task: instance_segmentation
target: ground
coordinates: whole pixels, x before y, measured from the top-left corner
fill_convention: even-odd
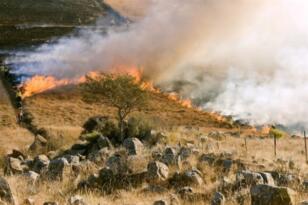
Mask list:
[[[26,149],[26,146],[30,144],[33,140],[33,137],[31,133],[26,129],[22,128],[17,124],[16,117],[16,111],[14,107],[11,103],[9,96],[6,91],[0,77],[0,153],[5,153],[12,150],[13,149]]]

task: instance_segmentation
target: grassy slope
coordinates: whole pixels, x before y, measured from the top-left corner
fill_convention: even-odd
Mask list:
[[[52,37],[60,36],[69,33],[78,25],[85,25],[95,21],[97,17],[104,15],[107,9],[106,5],[100,0],[21,0],[0,0],[0,47],[11,47],[31,45],[44,42]],[[47,27],[20,27],[20,25],[50,25]]]
[[[26,145],[29,145],[33,139],[31,133],[30,133],[25,129],[19,127],[16,123],[16,115],[14,107],[12,106],[8,95],[5,89],[0,76],[0,154],[5,152],[10,151],[13,149],[24,149]]]
[[[34,124],[41,128],[45,128],[56,134],[62,133],[66,134],[70,133],[72,135],[73,130],[76,138],[79,133],[82,125],[89,117],[100,114],[109,116],[114,118],[116,113],[114,109],[106,104],[88,104],[83,101],[79,92],[75,88],[64,91],[57,91],[49,92],[30,97],[25,100],[26,108],[34,117]],[[178,103],[168,99],[167,97],[161,94],[152,94],[151,97],[148,108],[142,112],[136,112],[132,115],[142,115],[147,118],[159,127],[168,128],[177,126],[200,127],[222,127],[223,123],[220,122],[214,117],[208,113],[200,112],[196,110],[183,107]]]

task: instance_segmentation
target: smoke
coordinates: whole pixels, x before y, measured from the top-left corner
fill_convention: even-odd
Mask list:
[[[308,126],[308,110],[305,109],[308,104],[308,35],[308,12],[308,2],[304,0],[260,0],[256,1],[244,0],[188,0],[156,0],[148,11],[147,15],[140,21],[124,26],[110,26],[103,35],[100,30],[91,29],[81,32],[78,36],[62,38],[57,43],[44,45],[35,51],[9,59],[9,63],[19,63],[16,72],[27,74],[53,75],[59,78],[71,78],[80,76],[94,70],[106,71],[119,65],[136,65],[142,67],[145,75],[166,90],[175,90],[187,97],[191,98],[205,109],[215,110],[239,119],[245,119],[255,124],[276,123],[288,125],[301,124]],[[101,26],[107,23],[98,21],[97,25]]]

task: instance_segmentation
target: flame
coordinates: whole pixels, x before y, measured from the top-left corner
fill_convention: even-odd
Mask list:
[[[52,76],[44,76],[36,75],[29,79],[20,86],[20,90],[22,91],[22,97],[23,99],[42,92],[49,90],[55,89],[55,88],[72,84],[77,84],[82,83],[86,81],[86,77],[89,77],[93,79],[98,79],[101,74],[97,72],[91,72],[84,76],[79,78],[71,79],[57,79]],[[111,73],[120,74],[127,74],[133,76],[136,80],[136,82],[140,83],[142,89],[147,90],[154,93],[161,93],[160,89],[159,89],[154,85],[153,81],[145,81],[143,78],[143,69],[135,66],[117,66],[113,68]],[[182,99],[175,93],[168,93],[167,96],[169,99],[178,103],[187,108],[193,108],[192,103],[190,99]]]

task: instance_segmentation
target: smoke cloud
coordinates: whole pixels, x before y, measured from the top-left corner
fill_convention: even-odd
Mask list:
[[[181,95],[191,98],[205,109],[219,111],[227,115],[231,115],[239,119],[245,119],[255,124],[276,123],[287,125],[303,124],[308,128],[308,112],[306,108],[308,104],[308,12],[308,2],[304,0],[260,0],[256,1],[244,0],[192,0],[188,1],[176,0],[158,0],[153,2],[145,17],[137,22],[122,26],[110,26],[103,36],[98,30],[85,30],[77,36],[63,38],[52,44],[43,45],[35,51],[7,59],[11,63],[19,63],[16,72],[27,74],[53,75],[59,78],[71,78],[80,76],[94,70],[106,71],[118,65],[136,65],[143,68],[144,74],[158,85],[166,90],[178,91]],[[101,26],[107,23],[98,21],[96,25]]]

